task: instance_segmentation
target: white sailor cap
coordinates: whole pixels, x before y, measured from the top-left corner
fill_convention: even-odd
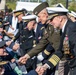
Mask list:
[[[68,11],[68,9],[60,7],[48,7],[46,8],[48,12],[48,13],[52,14],[53,13],[60,13],[58,12],[63,13],[67,13]]]
[[[76,19],[76,13],[73,11],[72,10],[70,14],[69,12],[69,15],[75,17]]]
[[[47,19],[51,19],[56,16],[61,15],[66,15],[68,13],[68,9],[60,7],[48,7],[46,8],[49,15],[49,18]]]
[[[26,15],[28,16],[24,16],[22,17],[23,21],[28,22],[29,21],[36,20],[37,16],[35,15]]]

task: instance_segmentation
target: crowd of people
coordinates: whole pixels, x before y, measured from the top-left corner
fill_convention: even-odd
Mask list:
[[[50,8],[47,2],[43,2],[35,8],[31,14],[25,9],[24,8],[20,10],[14,10],[14,11],[10,13],[8,11],[5,15],[4,13],[1,9],[0,14],[0,75],[75,75],[76,73],[76,36],[76,12],[73,11],[69,12],[69,10],[65,8],[62,4],[59,3],[58,5],[51,7]]]

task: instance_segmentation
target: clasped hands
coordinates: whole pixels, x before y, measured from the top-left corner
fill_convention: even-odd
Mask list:
[[[37,75],[43,75],[47,69],[47,67],[45,63],[43,66],[38,66],[35,71],[39,74]]]
[[[48,68],[46,64],[42,65],[44,66],[38,66],[35,70],[38,74],[39,75],[43,75],[44,73],[47,69]],[[20,58],[19,61],[20,64],[26,64],[27,60],[31,57],[27,54],[26,55]]]

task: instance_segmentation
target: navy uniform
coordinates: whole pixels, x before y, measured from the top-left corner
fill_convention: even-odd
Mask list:
[[[24,56],[28,51],[31,51],[29,50],[33,48],[33,44],[34,36],[33,30],[29,31],[27,27],[26,27],[22,30],[21,34],[22,32],[21,36],[21,40],[20,47],[23,51],[24,55],[23,53]]]
[[[27,26],[29,22],[34,20],[35,22],[36,16],[34,15],[29,15],[27,16],[22,17],[23,21],[24,23],[25,21],[24,25],[25,23],[25,27],[24,27],[22,31],[21,29],[21,36],[20,34],[21,38],[20,36],[21,42],[20,43],[20,47],[22,51],[22,55],[21,53],[22,56],[32,49],[33,47],[34,42],[33,44],[34,36],[34,34],[33,27],[30,31]],[[32,69],[33,68],[34,70],[36,66],[34,62],[34,59],[30,59],[30,61],[29,59],[26,65],[26,69],[27,67],[28,71]]]
[[[76,50],[75,52],[76,48],[76,34],[75,30],[76,32],[76,27],[75,23],[70,20],[66,18],[66,21],[67,19],[65,26],[64,24],[64,28],[62,28],[63,31],[60,43],[59,49],[48,59],[47,64],[49,64],[50,68],[53,69],[58,63],[63,56],[65,56],[67,60],[67,64],[69,65],[70,69],[70,75],[75,75],[76,73]],[[61,16],[65,15],[67,17],[66,15],[68,11],[67,9],[61,8],[55,7],[57,8],[50,8],[49,7],[50,11],[51,14],[49,19],[53,19],[55,17],[60,15]]]
[[[30,30],[28,30],[27,25],[29,21],[31,21],[29,17],[27,20],[25,19],[25,17],[22,17],[23,18],[23,21],[27,21],[24,24],[25,27],[24,28],[23,27],[19,35],[19,31],[18,34],[13,39],[15,41],[19,36],[20,35],[20,47],[24,51],[22,52],[22,56],[26,53],[33,47],[33,40],[34,40],[34,32],[33,32],[33,29]],[[33,18],[32,20],[34,20]],[[33,17],[34,18],[34,17]]]
[[[21,19],[21,21],[17,23],[17,27],[16,27],[18,31],[14,37],[12,39],[13,41],[17,41],[20,45],[22,42],[21,40],[22,36],[23,32],[22,34],[23,26],[23,21]],[[14,11],[15,16],[17,17],[22,14],[25,15],[25,11],[24,13],[25,10],[23,8],[22,10],[18,10]],[[23,53],[22,49],[19,49],[19,50],[21,54],[22,56],[23,54]]]
[[[17,27],[18,31],[14,38],[12,39],[16,39],[13,41],[18,40],[19,44],[21,41],[20,36],[21,38],[21,32],[23,28],[23,21],[21,19],[21,21],[17,23]],[[25,15],[24,10],[16,10],[18,11],[14,11],[15,16],[17,17],[22,14]]]
[[[28,52],[35,46],[35,41],[34,43],[35,39],[33,28],[29,30],[28,25],[29,22],[34,21],[35,21],[36,24],[36,16],[34,15],[28,15],[23,17],[22,16],[23,21],[27,22],[26,23],[26,27],[23,28],[22,33],[22,38],[21,49],[22,49],[24,54],[22,55],[24,55]],[[34,69],[36,68],[36,57],[29,59],[26,64],[27,71],[31,71],[29,70]]]

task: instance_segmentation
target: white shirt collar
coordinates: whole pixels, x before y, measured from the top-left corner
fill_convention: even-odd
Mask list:
[[[66,20],[62,28],[62,32],[64,32],[65,26],[67,22],[67,20]]]
[[[36,33],[37,27],[37,23],[36,26],[34,30],[35,34]]]

